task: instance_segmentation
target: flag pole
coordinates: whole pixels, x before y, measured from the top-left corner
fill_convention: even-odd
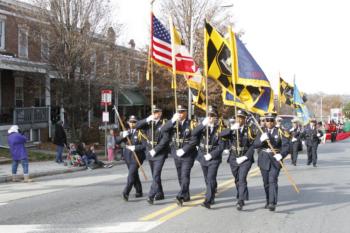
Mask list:
[[[288,179],[292,185],[294,189],[297,193],[300,193],[300,191],[295,182],[289,173],[287,169],[284,165],[282,161],[279,161],[280,166],[281,164],[282,169],[285,173]],[[254,122],[258,128],[261,133],[265,133],[264,132],[257,121],[253,114],[251,114],[252,118],[253,118]],[[268,146],[269,146],[275,156],[277,153],[273,147],[269,139],[267,139]]]
[[[204,70],[205,84],[205,88],[206,106],[206,118],[208,118],[208,97],[208,79],[207,75],[208,71],[207,72],[208,67],[207,60],[207,50],[206,46],[207,40],[206,23],[206,19],[205,21],[204,34]],[[206,149],[207,155],[209,152],[209,140],[208,123],[206,126]]]
[[[230,37],[231,63],[231,77],[233,86],[234,98],[235,120],[237,120],[237,113],[236,90],[236,82],[238,75],[238,63],[237,65],[238,58],[236,50],[235,51],[236,46],[235,35],[233,35],[232,27],[230,25],[228,28],[228,32]],[[238,148],[240,147],[239,142],[239,131],[240,130],[236,129],[236,153],[238,156]]]
[[[278,92],[278,109],[277,113],[280,114],[281,108],[281,88],[280,90],[281,84],[281,75],[279,71],[279,77]]]
[[[174,90],[174,95],[175,113],[179,112],[178,111],[177,106],[178,105],[177,100],[177,91],[176,72],[176,67],[175,48],[175,35],[173,22],[171,17],[169,14],[169,21],[171,36],[172,57],[172,79],[172,86]],[[176,123],[176,140],[175,145],[176,149],[179,142],[179,126],[178,128],[179,122],[177,118]]]
[[[149,47],[150,55],[150,70],[151,88],[151,114],[155,113],[154,112],[154,85],[153,68],[152,55],[153,51],[152,53],[153,43],[152,44],[153,31],[153,4],[155,0],[151,0],[151,24],[150,43],[150,49]],[[154,121],[151,121],[151,144],[152,150],[154,147],[153,143],[154,141]]]
[[[137,155],[135,151],[132,151],[133,156],[144,177],[145,181],[149,180],[148,179],[142,165],[139,160]],[[123,122],[120,117],[119,113],[115,105],[114,108],[113,108],[115,112],[115,113],[117,116],[123,131],[126,131],[126,129]],[[127,144],[131,146],[132,146],[132,143],[129,137],[129,136],[126,137],[127,141]]]

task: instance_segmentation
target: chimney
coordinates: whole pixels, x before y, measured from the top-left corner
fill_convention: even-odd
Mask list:
[[[134,40],[132,39],[131,39],[128,44],[129,44],[132,49],[135,49],[136,45]]]

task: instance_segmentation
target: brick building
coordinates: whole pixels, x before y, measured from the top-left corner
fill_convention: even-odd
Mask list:
[[[47,63],[45,58],[50,57],[49,40],[39,39],[33,35],[32,27],[40,22],[35,18],[19,12],[25,12],[34,8],[32,5],[14,0],[0,0],[0,146],[7,146],[7,131],[12,124],[18,124],[22,130],[31,141],[46,141],[53,136],[52,124],[59,119],[65,120],[64,107],[56,96],[57,91],[56,84],[60,81]],[[110,72],[111,84],[102,83],[98,85],[98,75],[95,69],[86,85],[90,87],[90,80],[94,84],[94,91],[98,93],[102,89],[112,89],[114,94],[113,102],[118,105],[119,110],[125,115],[136,114],[140,116],[144,114],[145,101],[142,89],[137,88],[140,78],[145,76],[146,56],[133,48],[114,45],[103,51],[98,51],[93,61],[97,67],[105,66],[106,72]],[[99,105],[100,98],[91,98],[91,108],[86,117],[89,121],[101,121],[101,113],[102,109]],[[114,54],[123,55],[116,58]],[[104,44],[103,39],[98,42]]]

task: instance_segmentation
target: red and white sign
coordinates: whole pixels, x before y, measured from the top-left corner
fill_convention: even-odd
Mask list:
[[[102,121],[105,122],[109,122],[109,112],[103,112],[102,117]]]
[[[102,90],[101,93],[101,105],[112,105],[112,90]]]

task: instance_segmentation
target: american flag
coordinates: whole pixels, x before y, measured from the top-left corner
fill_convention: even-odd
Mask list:
[[[169,32],[153,14],[152,15],[152,58],[157,62],[171,69],[172,67],[172,56],[171,41],[171,37]]]

